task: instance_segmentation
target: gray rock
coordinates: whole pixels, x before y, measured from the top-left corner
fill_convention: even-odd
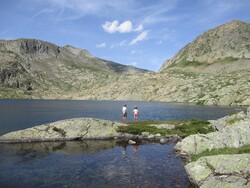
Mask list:
[[[136,141],[130,140],[129,139],[128,144],[132,145],[136,144]]]
[[[229,175],[220,175],[222,176],[214,177],[215,176],[208,177],[208,179],[199,187],[204,188],[212,188],[210,187],[217,188],[222,188],[227,187],[236,188],[249,188],[249,185],[247,185],[247,180],[243,178],[238,176]]]
[[[142,134],[140,134],[144,137],[146,137],[150,135],[149,132],[142,132]]]
[[[98,119],[90,118],[74,118],[76,119],[71,119],[59,121],[43,125],[37,126],[23,130],[12,132],[4,135],[0,137],[0,142],[19,142],[42,141],[66,140],[84,139],[104,139],[113,138],[120,135],[116,130],[118,126],[124,126],[124,124],[116,122]]]
[[[235,148],[241,147],[241,146],[250,144],[250,122],[248,121],[243,121],[241,122],[240,122],[236,125],[231,127],[229,126],[224,128],[222,132],[219,132],[219,131],[206,134],[197,134],[189,136],[185,138],[180,142],[176,143],[175,149],[179,150],[185,153],[192,154],[197,154],[202,152],[208,149],[209,150],[214,149],[218,149],[226,147],[237,147]]]
[[[249,119],[250,119],[250,107],[248,107],[247,110],[247,114],[246,118]]]
[[[151,140],[149,139],[154,139],[155,137],[155,136],[151,134],[147,136],[147,139]]]
[[[154,136],[159,138],[160,136],[161,138],[161,134],[159,133],[155,134]]]
[[[240,121],[247,119],[247,114],[242,111],[243,112],[241,112],[234,114],[226,116],[217,120],[210,120],[210,122],[214,128],[220,131],[224,130],[222,129],[229,125],[230,126],[236,124]]]
[[[194,162],[188,163],[185,167],[190,179],[193,183],[199,187],[205,188],[216,187],[214,188],[229,187],[238,187],[249,188],[250,186],[249,180],[250,170],[250,154],[241,154],[239,155],[222,155],[203,157]],[[246,145],[250,145],[250,121],[247,117],[248,113],[241,112],[236,114],[230,115],[215,121],[210,121],[219,131],[206,134],[198,134],[189,136],[185,138],[180,142],[177,143],[175,147],[179,153],[184,154],[189,156],[191,155],[198,154],[206,150],[225,148],[225,147],[236,148]]]
[[[200,187],[206,188],[215,187],[247,187],[247,176],[249,176],[250,168],[250,154],[241,154],[239,155],[222,155],[203,157],[194,162],[192,162],[186,165],[185,168],[189,176],[190,180]]]
[[[200,153],[208,149],[209,150],[214,149],[218,149],[226,147],[233,147],[237,148],[245,145],[250,144],[250,119],[246,118],[248,113],[240,112],[239,113],[227,116],[214,121],[209,122],[219,131],[206,134],[199,134],[191,135],[185,138],[180,142],[176,144],[175,148],[183,153],[187,153],[192,155]]]
[[[167,143],[167,139],[163,138],[161,138],[159,142],[161,143],[159,144],[163,144]]]

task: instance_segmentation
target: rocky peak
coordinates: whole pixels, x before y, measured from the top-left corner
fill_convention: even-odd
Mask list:
[[[231,62],[240,59],[246,59],[250,58],[250,24],[248,23],[237,20],[234,20],[210,30],[197,37],[193,42],[187,45],[178,52],[175,57],[167,61],[162,65],[161,71],[165,69],[178,66],[183,68],[193,66],[198,66],[203,65],[207,66],[217,62],[223,61],[225,59]]]
[[[0,43],[0,49],[2,52],[6,52],[7,51],[16,53],[26,57],[30,57],[34,58],[39,57],[56,57],[59,55],[60,51],[60,47],[57,46],[51,43],[39,40],[33,39],[20,39],[16,40],[1,40]]]
[[[81,55],[83,55],[87,57],[94,58],[94,56],[92,55],[86,50],[74,47],[70,45],[65,45],[67,46],[62,47],[67,50],[71,53],[76,56]]]

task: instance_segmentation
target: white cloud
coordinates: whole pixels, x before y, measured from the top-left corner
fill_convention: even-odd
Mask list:
[[[106,47],[106,43],[100,43],[102,44],[97,44],[96,46],[97,48],[101,48]]]
[[[137,32],[139,32],[143,30],[143,25],[139,25],[135,30]]]
[[[52,13],[55,11],[52,9],[46,8],[44,9],[43,9],[30,17],[28,20],[31,20],[41,15],[41,14]]]
[[[129,32],[131,32],[133,28],[131,21],[126,21],[121,24],[120,25],[118,28],[118,31],[122,33]]]
[[[102,25],[102,26],[104,30],[105,31],[109,33],[115,33],[117,30],[119,22],[116,20],[112,22],[104,22],[106,23]]]
[[[112,22],[106,21],[102,26],[103,30],[109,33],[113,33],[117,32],[122,33],[127,33],[132,32],[134,31],[139,32],[143,30],[143,26],[141,25],[140,25],[136,28],[134,30],[132,22],[129,20],[122,22],[124,23],[118,24],[120,23],[116,20],[115,20]]]
[[[148,35],[148,31],[144,31],[141,33],[134,39],[129,43],[129,45],[133,45],[143,40],[145,40]]]

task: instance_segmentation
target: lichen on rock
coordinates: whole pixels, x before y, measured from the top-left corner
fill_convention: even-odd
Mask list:
[[[90,118],[74,118],[76,119],[71,119],[59,121],[26,129],[8,133],[0,137],[0,142],[15,142],[48,141],[65,140],[88,139],[101,139],[110,138],[120,135],[116,130],[118,126],[124,126],[124,124],[112,121],[98,119]]]

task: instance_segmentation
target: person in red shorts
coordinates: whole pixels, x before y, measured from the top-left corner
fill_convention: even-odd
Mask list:
[[[134,113],[134,121],[138,121],[138,114],[139,112],[137,107],[135,107],[133,111]]]

